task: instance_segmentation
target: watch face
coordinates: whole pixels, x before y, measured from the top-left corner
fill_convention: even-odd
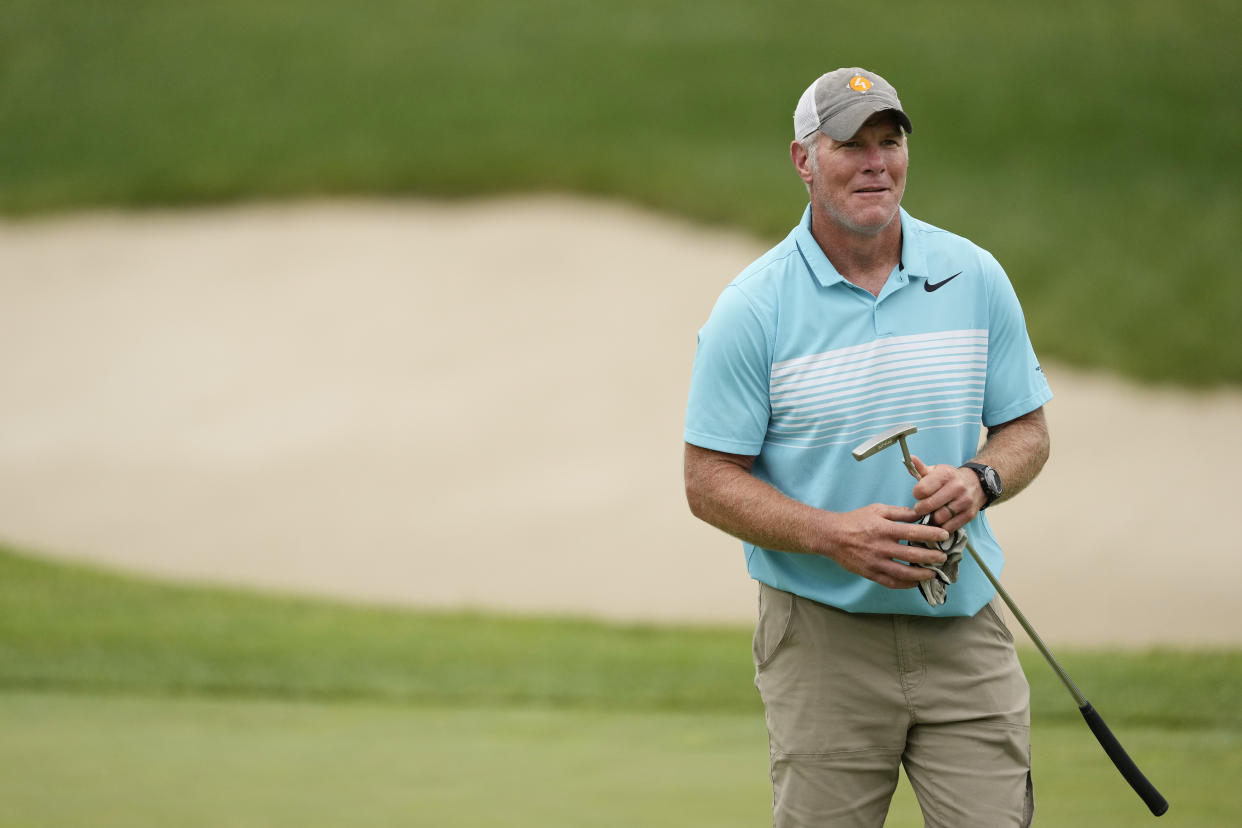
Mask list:
[[[998,473],[992,468],[983,464],[971,462],[964,465],[973,470],[979,478],[980,484],[987,499],[985,507],[1000,496],[1004,492]]]
[[[984,475],[988,489],[995,495],[1001,494],[1001,486],[998,473],[993,469],[989,468],[985,470]]]

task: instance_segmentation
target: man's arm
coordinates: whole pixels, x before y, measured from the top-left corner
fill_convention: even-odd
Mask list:
[[[919,546],[905,546],[899,541],[936,542],[947,540],[949,533],[940,528],[913,524],[917,514],[912,509],[876,503],[847,513],[827,512],[796,501],[751,474],[754,457],[713,451],[687,443],[685,449],[685,482],[688,501],[693,515],[740,539],[770,550],[827,556],[847,570],[890,588],[909,588],[936,575],[931,570],[908,566],[893,559],[922,563],[942,563],[946,557],[938,551]]]
[[[993,467],[1001,477],[1003,492],[996,502],[1008,500],[1026,487],[1038,474],[1049,456],[1050,442],[1044,411],[1040,408],[1008,422],[989,428],[987,438],[974,460]],[[913,509],[920,517],[931,512],[936,523],[951,531],[963,526],[976,516],[987,500],[975,472],[946,465],[926,466],[915,456],[914,463],[924,477],[914,487],[914,495],[918,500]]]

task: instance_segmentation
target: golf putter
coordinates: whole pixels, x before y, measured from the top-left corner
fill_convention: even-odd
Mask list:
[[[1009,595],[967,538],[966,547],[970,555],[990,582],[1041,654],[1072,696],[1092,733],[1122,775],[1155,816],[1159,817],[1168,810],[1169,804],[1138,768],[1089,701],[1084,697]],[[921,478],[913,464],[905,438],[917,432],[917,427],[910,424],[902,424],[869,438],[851,451],[856,461],[864,460],[888,448],[896,443],[900,444],[905,467],[916,480]]]

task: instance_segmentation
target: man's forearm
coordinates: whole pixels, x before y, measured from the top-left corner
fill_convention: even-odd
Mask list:
[[[769,484],[755,477],[749,470],[749,458],[737,457],[734,462],[719,462],[692,449],[686,455],[687,497],[691,511],[698,518],[742,540],[767,549],[801,553],[815,553],[813,533],[809,528],[824,516],[819,510],[788,497]]]
[[[987,438],[976,457],[977,461],[995,468],[1003,484],[1003,493],[997,502],[1009,499],[1024,489],[1036,477],[1048,458],[1050,449],[1050,440],[1044,413],[1042,407],[1021,417],[989,430]]]

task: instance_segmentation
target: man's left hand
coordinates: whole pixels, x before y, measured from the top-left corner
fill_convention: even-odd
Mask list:
[[[913,508],[920,517],[931,514],[933,523],[951,532],[963,527],[975,517],[986,502],[986,498],[976,475],[970,470],[942,464],[928,467],[916,456],[912,456],[912,461],[921,478],[914,486],[913,493],[917,501]]]

